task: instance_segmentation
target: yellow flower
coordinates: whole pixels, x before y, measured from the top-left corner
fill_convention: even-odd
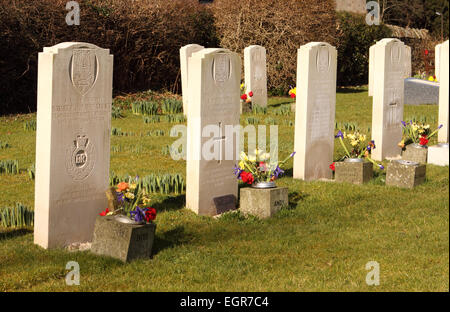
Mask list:
[[[131,190],[135,190],[137,186],[137,184],[136,183],[132,183],[132,185],[131,183],[129,187],[130,189]]]
[[[126,198],[130,199],[134,199],[135,197],[135,195],[133,193],[129,192],[128,191],[125,195]]]
[[[239,167],[242,171],[245,167],[244,162],[242,161],[240,161],[239,163]]]
[[[264,154],[260,155],[260,160],[263,161],[270,159],[270,153],[262,153]]]
[[[358,145],[358,141],[356,140],[352,140],[351,143],[352,146],[354,146]]]
[[[245,84],[243,83],[241,83],[240,88],[242,91],[245,87]]]
[[[398,146],[402,148],[404,148],[405,144],[404,145],[404,140],[402,140],[402,141],[398,143]]]

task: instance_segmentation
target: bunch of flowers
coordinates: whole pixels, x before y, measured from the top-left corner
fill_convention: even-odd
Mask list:
[[[108,208],[100,214],[101,216],[112,215],[120,213],[127,215],[136,222],[140,222],[144,221],[149,222],[153,221],[156,217],[156,210],[148,206],[151,202],[150,196],[145,189],[140,188],[138,181],[139,177],[137,177],[132,182],[121,182],[116,185],[116,195],[119,208],[115,211],[109,211]]]
[[[296,98],[296,87],[292,88],[291,86],[290,89],[288,93],[291,98]]]
[[[367,136],[357,131],[348,134],[339,130],[335,137],[335,138],[339,140],[345,152],[345,154],[341,157],[341,161],[347,158],[365,158],[369,161],[376,165],[381,169],[385,169],[383,165],[377,163],[370,157],[372,150],[376,148],[374,140],[368,141]],[[334,162],[330,165],[330,169],[335,170]]]
[[[436,76],[429,76],[428,79],[428,81],[435,82],[437,82]]]
[[[403,137],[402,141],[398,143],[398,146],[404,149],[407,145],[412,144],[418,144],[422,146],[427,146],[431,137],[432,137],[438,133],[439,129],[441,129],[443,125],[440,125],[437,129],[432,132],[429,124],[422,124],[416,123],[412,121],[408,122],[402,121]]]
[[[243,83],[240,85],[241,95],[240,97],[241,101],[248,103],[251,103],[252,100],[251,99],[253,96],[253,92],[251,91],[247,93],[245,93],[245,84]]]
[[[270,153],[264,153],[256,148],[254,155],[247,156],[246,152],[241,152],[239,164],[234,168],[236,177],[241,180],[245,183],[250,185],[254,183],[263,182],[268,182],[273,181],[281,176],[285,171],[281,169],[281,165],[294,156],[295,152],[291,153],[286,159],[280,162],[270,162]]]

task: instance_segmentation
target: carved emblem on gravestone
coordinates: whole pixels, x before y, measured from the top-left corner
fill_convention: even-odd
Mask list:
[[[91,142],[86,135],[78,135],[74,141],[72,142],[71,147],[67,149],[66,160],[66,167],[67,171],[72,178],[77,181],[83,180],[89,176],[93,168],[95,163],[95,159],[94,146]]]
[[[324,73],[329,71],[330,67],[330,58],[328,49],[325,47],[320,47],[318,50],[316,60],[317,71],[321,73]]]
[[[402,49],[400,45],[398,44],[394,44],[391,48],[391,62],[392,64],[396,64],[400,63],[401,57],[401,51]]]
[[[83,49],[74,49],[72,57],[70,70],[71,78],[72,83],[75,88],[81,95],[85,95],[93,86],[95,84],[97,73],[97,58],[95,54],[95,50],[93,49],[81,48]]]
[[[230,66],[231,68],[230,60],[227,54],[219,53],[219,54],[215,55],[213,63],[213,77],[215,82],[219,84],[226,82],[229,79],[230,75]]]

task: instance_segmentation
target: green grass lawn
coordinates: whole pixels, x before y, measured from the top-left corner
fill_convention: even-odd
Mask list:
[[[228,214],[218,219],[198,216],[184,208],[184,195],[154,195],[154,206],[159,210],[153,260],[137,260],[125,265],[115,259],[95,256],[89,252],[71,252],[61,249],[47,251],[33,244],[32,229],[0,229],[0,291],[449,291],[449,167],[427,166],[427,182],[412,190],[384,186],[385,173],[376,168],[374,181],[362,186],[324,182],[306,182],[292,179],[292,160],[287,165],[287,175],[278,181],[278,185],[289,187],[290,206],[280,211],[275,217],[264,221],[235,214]],[[112,126],[136,135],[125,137],[111,136],[111,146],[120,147],[121,152],[111,152],[111,170],[118,174],[181,173],[185,176],[185,162],[173,160],[161,150],[177,139],[169,136],[169,129],[175,124],[166,122],[145,124],[140,116],[133,115],[129,110],[124,112],[125,118],[112,120]],[[12,147],[0,149],[0,160],[18,159],[22,172],[16,175],[0,175],[0,207],[14,205],[17,201],[33,207],[34,184],[25,170],[35,162],[35,132],[24,130],[24,122],[35,119],[35,113],[17,116],[0,117],[0,142],[7,143]],[[371,126],[371,102],[366,89],[344,89],[337,93],[336,122],[341,123],[355,123],[364,131]],[[287,116],[275,115],[281,106],[289,106],[292,100],[287,98],[271,98],[268,113],[255,115],[263,125],[268,117],[274,119],[279,126],[279,151],[281,160],[293,151],[294,137],[294,113]],[[437,105],[405,106],[405,119],[426,117],[433,128],[437,126]],[[66,265],[67,261],[78,261],[81,271],[80,286],[65,286]],[[366,263],[373,260],[380,264],[380,286],[366,286]],[[165,130],[166,136],[142,136],[138,135],[156,129]],[[243,125],[250,113],[240,117]],[[336,143],[336,157],[339,148]]]

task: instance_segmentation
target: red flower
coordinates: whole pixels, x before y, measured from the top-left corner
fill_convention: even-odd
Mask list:
[[[253,92],[251,91],[247,94],[251,97],[253,97]]]
[[[426,136],[422,136],[420,139],[420,140],[419,144],[423,146],[426,146],[427,145],[429,141]]]
[[[296,94],[295,93],[291,93],[290,96],[291,98],[295,98],[296,96]]]
[[[243,182],[251,185],[252,183],[253,185],[254,179],[254,178],[252,174],[248,172],[243,172],[242,171],[241,176]]]
[[[149,207],[145,212],[145,220],[148,222],[155,220],[156,216],[156,209],[154,208]]]
[[[105,216],[109,213],[109,209],[107,207],[106,210],[101,212],[99,215],[101,216]]]
[[[242,94],[240,98],[243,100],[246,100],[247,99],[247,95],[246,94]]]
[[[426,54],[424,55],[428,55],[429,53],[428,49],[425,49],[424,53]]]
[[[328,167],[333,171],[335,171],[335,162],[334,162]]]

